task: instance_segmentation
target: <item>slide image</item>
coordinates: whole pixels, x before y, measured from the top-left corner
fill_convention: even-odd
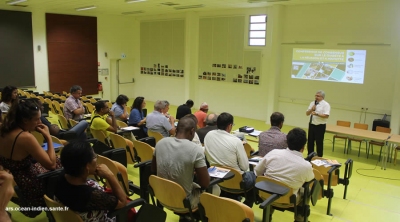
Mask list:
[[[348,50],[326,49],[306,49],[294,48],[293,53],[291,74],[291,78],[314,80],[351,83],[363,84],[364,80],[364,74],[366,55],[366,50]]]

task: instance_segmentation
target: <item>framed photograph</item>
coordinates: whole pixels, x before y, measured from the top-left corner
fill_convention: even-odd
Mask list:
[[[233,67],[232,64],[228,64],[228,68],[232,68]]]
[[[226,64],[222,64],[222,68],[226,68]]]

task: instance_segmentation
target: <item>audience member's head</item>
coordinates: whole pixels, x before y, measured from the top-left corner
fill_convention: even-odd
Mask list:
[[[224,112],[220,114],[217,119],[217,125],[218,129],[227,131],[229,134],[232,129],[234,119],[232,115],[226,112]]]
[[[74,85],[70,88],[70,92],[72,96],[76,99],[79,99],[81,97],[82,93],[82,88],[78,85]]]
[[[146,104],[144,97],[138,96],[140,97],[136,97],[132,105],[132,109],[136,109],[140,111],[144,108],[145,108]]]
[[[195,135],[196,127],[196,123],[194,119],[190,116],[189,115],[185,116],[179,120],[176,130],[176,137],[180,139],[187,139],[191,141],[192,141]]]
[[[214,113],[209,113],[211,114],[208,114],[206,119],[205,120],[205,124],[208,126],[213,126],[217,125],[218,114]]]
[[[96,112],[101,115],[107,114],[109,111],[110,106],[109,108],[107,104],[105,101],[98,101],[94,104]]]
[[[303,152],[305,144],[306,144],[307,140],[306,133],[303,129],[299,128],[293,128],[292,131],[291,129],[287,135],[287,140],[288,148],[291,150],[300,151],[298,152]]]
[[[284,120],[284,115],[282,113],[278,112],[274,112],[270,117],[270,120],[271,126],[276,126],[280,128],[282,128]]]
[[[195,120],[196,127],[196,131],[197,129],[198,120],[194,114],[188,114],[183,117],[186,117],[191,118],[194,122]]]
[[[194,104],[193,100],[190,99],[186,101],[186,105],[190,108],[192,108]]]
[[[116,103],[121,106],[123,106],[125,104],[129,101],[129,98],[125,95],[122,94],[118,96],[116,100]]]
[[[72,141],[65,146],[62,151],[61,156],[61,162],[64,168],[65,174],[75,177],[80,177],[85,176],[88,174],[92,174],[95,172],[97,164],[97,156],[94,152],[92,147],[91,147],[90,143],[81,141]]]
[[[40,105],[35,102],[35,100],[22,100],[17,104],[13,105],[10,109],[4,120],[1,126],[0,131],[1,136],[3,136],[14,129],[19,127],[26,131],[34,131],[37,125],[41,123],[40,118],[41,114],[40,109]]]
[[[206,113],[208,112],[208,104],[205,102],[203,102],[200,106],[200,110]]]
[[[165,100],[157,100],[154,105],[154,110],[158,111],[159,112],[164,113],[168,111],[169,109],[169,102]]]
[[[5,103],[14,103],[18,101],[18,91],[17,87],[8,85],[9,86],[4,87],[2,91],[1,97],[1,101]]]

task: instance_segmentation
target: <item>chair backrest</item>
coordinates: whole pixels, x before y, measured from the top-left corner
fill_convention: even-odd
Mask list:
[[[42,145],[44,143],[44,139],[43,135],[36,131],[31,131],[31,133],[37,140],[40,145]]]
[[[54,106],[55,110],[57,113],[57,114],[62,115],[63,115],[63,110],[62,110],[59,102],[55,100],[52,101],[52,102]]]
[[[324,179],[324,185],[328,185],[328,181],[329,177],[328,171],[332,168],[330,167],[326,167],[322,165],[321,166],[317,166],[313,164],[312,165],[313,168],[318,170],[322,175]],[[332,173],[331,184],[333,186],[335,186],[339,184],[339,177],[338,172],[339,174],[339,169],[336,170],[336,171]],[[313,160],[319,159],[322,160],[328,160],[325,158],[316,156],[311,159]]]
[[[391,129],[386,127],[378,126],[376,127],[376,131],[381,132],[387,133],[391,133]]]
[[[338,126],[350,127],[351,123],[350,121],[344,121],[338,120],[337,123]]]
[[[153,175],[151,175],[149,179],[149,182],[150,186],[154,192],[154,194],[158,201],[163,205],[168,208],[172,208],[185,209],[185,207],[182,201],[186,198],[186,194],[183,188],[178,184],[172,181]]]
[[[226,188],[232,191],[237,190],[237,191],[241,190],[241,188],[240,184],[242,180],[242,175],[238,170],[225,166],[221,166],[215,165],[218,167],[228,169],[234,173],[234,177],[232,179],[226,180],[220,183],[219,184],[220,188],[224,190],[224,188]]]
[[[137,153],[138,157],[140,157],[140,161],[143,162],[150,160],[152,160],[154,151],[154,148],[149,145],[149,144],[139,141],[135,140],[137,141],[133,141],[134,146]]]
[[[248,158],[250,158],[252,149],[251,145],[247,143],[245,143],[244,146],[245,151]]]
[[[86,106],[87,110],[89,113],[89,114],[93,113],[93,112],[95,109],[94,105],[88,102],[83,104]]]
[[[157,144],[162,138],[163,140],[163,137],[161,133],[152,131],[150,130],[148,130],[148,136],[150,137],[154,137],[156,141]]]
[[[232,221],[243,221],[247,218],[250,222],[254,221],[254,213],[252,209],[246,205],[240,202],[228,198],[220,197],[205,192],[200,195],[200,205],[204,208],[205,212],[205,216],[208,218],[208,222]]]
[[[96,103],[98,101],[92,97],[91,99],[90,97],[90,102],[92,103]],[[111,108],[110,106],[109,108]]]
[[[368,124],[356,123],[354,123],[354,128],[366,130],[368,130]]]
[[[75,120],[71,119],[69,119],[69,123],[71,127],[73,127],[79,123]]]
[[[113,161],[110,159],[106,157],[99,155],[98,154],[97,161],[97,165],[104,164],[107,166],[117,179],[118,181],[118,176],[119,170],[116,164],[114,164],[118,162]],[[106,182],[106,186],[109,188],[111,188],[107,180]],[[119,181],[119,183],[121,186],[122,187],[124,186],[122,181]]]
[[[66,130],[69,129],[67,120],[63,115],[57,114],[58,118],[61,128]]]
[[[128,127],[128,126],[125,122],[118,120],[116,120],[117,126],[122,127],[120,128],[124,127]]]
[[[293,189],[282,183],[273,179],[269,178],[265,176],[258,176],[256,179],[256,183],[262,181],[268,181],[285,187],[289,188],[289,192],[285,195],[281,196],[281,197],[274,201],[274,203],[286,204],[289,206],[294,204],[291,201],[291,196],[295,194],[293,194]],[[265,200],[272,195],[271,194],[261,191],[259,191],[259,196],[264,200]]]
[[[127,146],[127,144],[125,140],[122,136],[118,135],[119,134],[110,133],[109,137],[111,141],[113,147],[116,148],[126,148]]]
[[[109,145],[109,143],[108,139],[102,130],[98,130],[90,129],[90,131],[93,137],[103,143],[107,145]]]
[[[71,210],[62,210],[58,211],[55,210],[51,211],[50,211],[54,218],[56,222],[71,222],[69,221],[83,222],[82,218],[76,213]],[[49,196],[44,195],[44,199],[47,206],[47,207],[57,209],[66,209],[64,205],[53,200],[48,197]]]

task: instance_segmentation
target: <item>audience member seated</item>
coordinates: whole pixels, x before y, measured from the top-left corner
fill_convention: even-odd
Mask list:
[[[23,214],[29,217],[35,217],[43,211],[28,210],[34,207],[46,207],[43,197],[44,193],[44,188],[42,182],[36,176],[49,170],[53,170],[61,166],[55,154],[54,148],[52,143],[48,143],[48,148],[46,152],[35,138],[29,131],[37,131],[42,134],[46,141],[51,141],[49,130],[46,125],[42,124],[40,120],[41,112],[38,104],[32,100],[22,100],[17,104],[13,105],[0,128],[0,144],[2,144],[0,151],[0,163],[13,174],[14,179],[21,191],[22,196],[19,200],[18,206],[27,208],[27,211],[21,210]]]
[[[263,157],[264,156],[269,152],[274,149],[287,149],[286,134],[282,133],[281,130],[284,120],[284,116],[282,113],[278,112],[274,112],[270,117],[271,128],[268,130],[261,133],[260,132],[259,139],[259,153],[258,155]]]
[[[67,120],[72,119],[78,121],[82,119],[83,119],[83,115],[85,111],[85,109],[83,105],[80,100],[80,98],[82,93],[82,89],[79,85],[75,85],[70,88],[70,92],[71,94],[67,99],[64,104],[63,113],[65,117]]]
[[[198,125],[201,129],[202,128],[206,125],[204,123],[207,116],[208,108],[208,104],[205,102],[203,102],[200,107],[200,108],[201,109],[194,113],[194,114],[198,120]]]
[[[90,129],[96,130],[103,131],[106,136],[109,137],[110,133],[110,132],[117,133],[118,129],[118,128],[114,114],[110,109],[105,101],[97,101],[95,104],[95,110],[92,116],[91,117]],[[125,138],[125,141],[132,151],[133,149],[133,142],[130,140]]]
[[[48,121],[43,115],[43,109],[44,109],[43,105],[40,100],[36,100],[36,102],[40,105],[41,113],[41,122],[49,128],[49,130],[50,134],[58,138],[63,139],[63,135],[66,131],[65,130],[61,130],[57,124],[53,124]],[[77,135],[76,139],[81,140],[86,140],[86,130],[88,125],[87,121],[80,121],[79,123],[67,131],[75,132],[76,136]],[[67,143],[63,143],[64,145]]]
[[[3,112],[8,112],[13,103],[14,104],[18,103],[18,91],[17,87],[13,86],[7,86],[3,88],[1,96],[0,110]]]
[[[129,98],[125,95],[122,94],[117,97],[116,102],[112,105],[111,110],[112,112],[113,110],[116,119],[125,122],[127,122],[128,116],[129,118],[129,113],[127,109],[127,103],[129,100]]]
[[[0,166],[0,221],[5,222],[11,222],[11,218],[9,216],[6,211],[6,208],[8,204],[14,193],[13,182],[13,176],[9,172],[5,171],[1,165]]]
[[[176,137],[170,137],[162,139],[156,145],[153,157],[151,169],[154,173],[156,172],[158,176],[175,182],[182,186],[188,196],[189,196],[192,208],[196,208],[199,202],[199,198],[201,193],[201,189],[206,189],[209,185],[210,179],[205,161],[204,152],[195,144],[191,142],[195,134],[196,124],[190,117],[182,117],[178,124]],[[195,184],[193,181],[195,171],[197,180]]]
[[[255,169],[255,175],[264,175],[273,179],[281,182],[293,189],[293,193],[298,196],[302,194],[300,189],[305,182],[311,181],[314,177],[313,171],[311,163],[305,160],[302,155],[307,140],[305,131],[299,128],[295,128],[290,130],[287,136],[288,149],[274,149],[264,156]],[[304,220],[302,215],[298,215],[294,220],[299,222]],[[298,201],[302,200],[298,197]],[[271,209],[271,216],[273,212]]]
[[[146,117],[144,117],[143,110],[146,106],[146,103],[144,97],[136,97],[132,105],[131,111],[128,122],[129,125],[132,126],[140,127],[141,128],[141,132],[137,135],[140,139],[141,138],[147,137],[147,130],[148,130],[146,126]]]
[[[69,208],[79,214],[83,221],[116,221],[111,218],[107,218],[108,211],[120,208],[126,205],[127,199],[125,193],[119,184],[116,178],[105,164],[97,165],[97,154],[95,154],[90,144],[86,142],[74,141],[65,146],[61,154],[61,161],[64,167],[65,175],[62,175],[59,179],[55,193],[56,200]],[[106,179],[111,187],[112,193],[106,193],[103,187],[93,180],[89,180],[87,179],[89,175],[96,175]]]
[[[177,108],[176,116],[176,120],[177,118],[178,120],[185,116],[189,114],[192,114],[191,109],[193,107],[194,103],[190,98],[189,100],[187,100],[185,104],[181,105]]]
[[[154,111],[147,116],[146,121],[146,125],[148,129],[148,130],[161,133],[164,137],[168,137],[171,135],[175,135],[175,124],[174,126],[175,121],[174,117],[168,115],[169,105],[168,101],[159,100],[155,102],[154,107]]]
[[[210,114],[208,114],[206,119],[205,122],[206,126],[203,128],[198,129],[197,132],[199,139],[202,144],[204,144],[204,139],[208,132],[214,130],[218,129],[217,126],[217,122],[218,114],[212,113]]]
[[[230,133],[232,129],[234,119],[232,115],[228,113],[224,112],[219,115],[217,119],[217,125],[218,129],[209,132],[205,137],[204,141],[205,151],[207,159],[211,165],[217,165],[230,167],[235,169],[242,173],[243,180],[245,184],[245,189],[250,189],[247,194],[247,199],[243,202],[250,207],[252,207],[254,200],[253,189],[250,188],[254,187],[256,178],[253,172],[247,171],[249,168],[249,164],[247,156],[242,141],[237,137],[231,134]]]
[[[192,142],[196,144],[202,148],[202,149],[204,153],[204,148],[203,148],[201,143],[200,142],[199,138],[196,132],[195,131],[194,139],[193,137]],[[194,121],[195,121],[196,126],[195,130],[197,130],[197,119],[193,114],[189,114],[184,117],[186,117],[190,118]]]

